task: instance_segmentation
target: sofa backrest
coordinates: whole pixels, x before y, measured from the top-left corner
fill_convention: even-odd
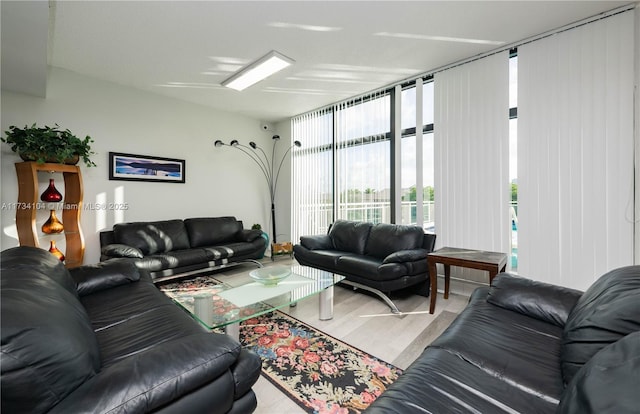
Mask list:
[[[226,217],[198,218],[190,218],[185,220],[185,225],[188,235],[190,241],[191,247],[196,247],[215,246],[220,244],[239,240],[241,234],[243,229],[243,224],[234,217],[230,216]]]
[[[47,411],[100,370],[100,355],[97,340],[87,313],[77,297],[73,281],[62,263],[47,251],[33,247],[16,247],[2,252],[0,260],[0,310],[2,363],[0,368],[1,400],[0,412],[16,412],[41,413]]]
[[[569,383],[577,372],[599,351],[610,344],[633,332],[640,330],[640,266],[628,266],[613,270],[602,276],[590,287],[585,291],[569,314],[564,328],[561,346],[561,355],[562,373],[565,383]]]
[[[366,222],[360,222],[341,220],[336,220],[330,228],[328,234],[336,250],[359,254],[364,254],[365,247],[371,228],[374,224]]]
[[[424,230],[418,226],[380,223],[372,227],[369,236],[365,249],[365,254],[371,256],[379,258],[384,258],[393,253],[402,250],[419,249],[423,247]]]
[[[175,250],[189,249],[189,238],[183,221],[177,219],[164,221],[121,223],[114,225],[113,229],[114,239],[115,243],[128,245],[137,248],[145,255],[163,253]]]

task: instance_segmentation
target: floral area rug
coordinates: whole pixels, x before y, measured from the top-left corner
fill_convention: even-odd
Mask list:
[[[244,347],[251,349],[262,358],[262,374],[307,412],[317,414],[359,414],[366,408],[392,383],[402,374],[402,370],[366,353],[279,311],[275,311],[249,319],[240,325],[240,341]],[[158,287],[166,293],[216,287],[220,282],[210,276],[201,276],[187,280],[163,284]],[[222,312],[225,306],[220,306]]]
[[[247,320],[240,330],[240,339],[243,345],[255,351],[262,359],[263,375],[309,413],[321,413],[343,414],[360,413],[403,373],[400,369],[370,355],[279,311]]]

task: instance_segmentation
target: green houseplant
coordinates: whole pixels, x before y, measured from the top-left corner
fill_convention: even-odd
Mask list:
[[[61,130],[57,124],[53,127],[46,126],[42,127],[37,127],[35,123],[30,127],[26,126],[22,129],[15,126],[10,126],[9,130],[5,131],[6,137],[0,139],[1,141],[11,145],[11,150],[19,154],[21,158],[27,161],[35,161],[39,163],[49,162],[68,163],[72,164],[81,159],[87,167],[97,166],[89,157],[95,154],[91,149],[90,143],[94,142],[90,136],[86,136],[83,140],[77,137],[67,129]]]

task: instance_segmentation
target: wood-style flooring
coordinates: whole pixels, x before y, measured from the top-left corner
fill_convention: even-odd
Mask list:
[[[421,354],[424,348],[440,335],[466,305],[468,300],[466,296],[451,294],[446,301],[439,292],[434,315],[428,314],[429,298],[416,295],[392,298],[404,315],[391,315],[389,308],[383,301],[372,295],[347,287],[335,286],[334,291],[334,318],[327,321],[318,321],[318,295],[313,296],[300,302],[294,307],[281,309],[286,313],[324,332],[389,363],[405,369]],[[253,388],[257,396],[258,404],[255,414],[292,414],[305,413],[301,408],[267,380],[262,375]],[[215,276],[223,280],[239,272],[246,272],[252,270],[246,266],[238,266]],[[287,258],[280,258],[274,262],[267,258],[263,262],[265,266],[297,264]]]

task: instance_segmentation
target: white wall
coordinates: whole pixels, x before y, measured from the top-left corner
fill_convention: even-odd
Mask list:
[[[269,149],[273,131],[262,131],[259,120],[221,111],[86,77],[62,69],[50,68],[46,99],[3,91],[1,99],[1,129],[5,132],[10,125],[55,124],[68,129],[81,138],[88,134],[96,141],[92,146],[97,154],[92,157],[98,168],[82,167],[85,209],[82,214],[82,225],[86,243],[85,264],[99,261],[98,231],[111,228],[114,223],[194,217],[232,215],[243,221],[246,228],[257,222],[268,228],[270,207],[267,187],[256,165],[240,152],[229,147],[215,148],[213,142],[218,138],[228,143],[232,138],[247,143],[252,140]],[[108,155],[109,151],[186,159],[186,184],[115,181],[108,180]],[[10,205],[17,200],[17,185],[14,163],[22,160],[2,143],[1,164],[1,222],[2,232],[0,250],[18,245],[15,227],[15,208]],[[86,208],[98,201],[126,203],[127,210],[98,211]],[[288,217],[289,203],[278,203],[279,213]],[[47,211],[38,212],[38,229],[46,219]],[[49,246],[48,236],[42,236],[41,247]],[[56,178],[57,187],[63,191],[62,176]],[[282,188],[286,188],[288,177],[281,176]],[[43,173],[41,192],[49,177]],[[283,133],[283,143],[290,139]]]

